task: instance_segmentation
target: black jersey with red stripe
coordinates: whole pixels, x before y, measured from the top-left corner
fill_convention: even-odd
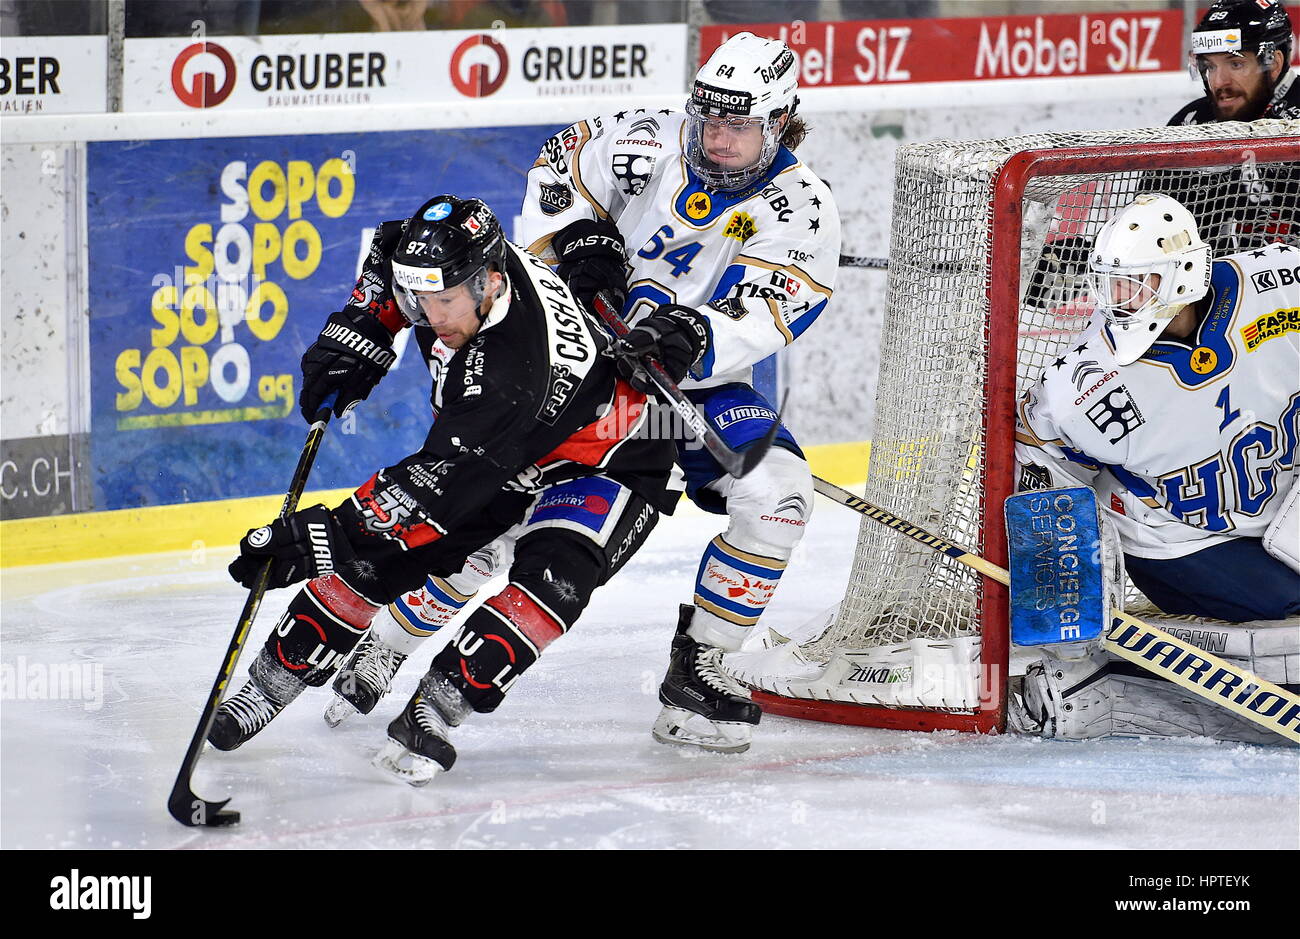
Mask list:
[[[544,262],[514,245],[506,245],[506,292],[494,303],[475,337],[453,353],[444,347],[435,355],[430,328],[416,327],[434,372],[435,420],[421,449],[377,474],[352,497],[368,534],[397,539],[406,547],[417,547],[471,524],[501,492],[531,492],[571,478],[599,474],[620,482],[666,513],[672,511],[678,493],[667,488],[675,451],[672,441],[636,435],[649,418],[646,396],[619,379],[609,349],[612,340]],[[367,287],[364,272],[354,303],[379,306],[378,317],[392,297],[390,279]],[[371,257],[366,268],[382,273],[388,259]],[[401,229],[389,247],[378,232],[373,247],[391,253]]]

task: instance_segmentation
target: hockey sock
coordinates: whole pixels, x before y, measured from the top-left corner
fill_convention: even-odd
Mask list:
[[[422,588],[405,593],[387,607],[386,614],[377,617],[372,627],[374,637],[386,646],[406,655],[413,654],[421,642],[452,621],[475,595],[480,587],[494,577],[509,557],[511,548],[505,540],[500,539],[469,555],[461,571],[447,578],[430,576]]]
[[[354,591],[335,574],[309,581],[297,594],[264,645],[263,672],[258,681],[269,692],[278,679],[272,676],[277,667],[283,678],[292,678],[304,685],[317,686],[325,684],[342,661],[364,634],[379,607]]]
[[[773,448],[750,474],[741,479],[727,479],[717,484],[717,491],[724,496],[730,524],[705,550],[698,572],[694,603],[697,609],[688,634],[695,640],[730,650],[738,649],[766,608],[803,533],[813,508],[811,476],[804,458],[788,449]]]
[[[731,650],[738,649],[752,626],[756,624],[774,593],[787,564],[785,559],[763,556],[736,548],[719,535],[710,544],[703,555],[698,572],[694,601],[697,611],[688,634],[698,641]]]
[[[433,669],[442,673],[457,687],[476,712],[491,712],[501,703],[506,692],[551,642],[563,635],[578,618],[599,581],[605,562],[588,542],[561,530],[549,529],[521,540],[508,586],[477,609],[433,661]]]
[[[444,578],[429,577],[424,587],[418,590],[405,593],[386,608],[389,616],[378,616],[374,622],[375,638],[404,655],[411,655],[424,640],[452,621],[455,617],[474,596],[475,592],[461,594]]]

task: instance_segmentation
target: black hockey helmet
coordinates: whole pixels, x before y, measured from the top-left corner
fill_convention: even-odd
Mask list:
[[[504,237],[498,220],[485,203],[477,199],[463,199],[450,195],[441,195],[427,200],[408,221],[391,261],[393,273],[393,292],[404,315],[413,323],[424,325],[417,294],[444,291],[466,283],[476,303],[481,303],[485,295],[489,268],[504,271]]]
[[[1264,69],[1271,67],[1273,51],[1281,51],[1283,55],[1282,73],[1286,72],[1290,63],[1292,43],[1292,31],[1289,17],[1281,0],[1216,0],[1193,30],[1191,44],[1191,67],[1198,72],[1197,57],[1206,54],[1224,52],[1240,56],[1249,51],[1254,53]]]

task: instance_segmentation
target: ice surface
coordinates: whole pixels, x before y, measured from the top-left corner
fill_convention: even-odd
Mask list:
[[[234,830],[191,830],[176,824],[164,809],[167,795],[245,596],[223,573],[230,549],[5,570],[0,577],[0,653],[5,679],[0,725],[0,847],[315,848],[343,847],[516,848],[1218,848],[1226,844],[1293,849],[1300,846],[1300,753],[1203,741],[1102,740],[1084,743],[871,730],[765,717],[750,751],[736,756],[698,753],[656,744],[649,735],[678,602],[689,599],[699,553],[724,520],[687,509],[663,522],[634,561],[596,596],[572,634],[552,645],[494,715],[473,715],[454,737],[460,758],[454,770],[420,791],[386,779],[368,765],[384,738],[384,727],[408,697],[435,647],[430,643],[398,676],[395,691],[373,714],[330,731],[320,717],[329,689],[309,690],[258,737],[234,753],[206,753],[195,777],[195,790],[210,800],[231,796],[244,821]],[[767,616],[779,631],[790,632],[841,596],[856,535],[857,515],[823,502]],[[291,593],[268,595],[240,665],[239,680]],[[58,671],[85,680],[54,699],[40,681]]]

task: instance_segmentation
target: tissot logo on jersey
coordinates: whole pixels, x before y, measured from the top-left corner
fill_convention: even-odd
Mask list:
[[[1241,334],[1248,351],[1253,351],[1263,343],[1271,339],[1276,338],[1290,332],[1300,332],[1300,308],[1295,309],[1279,310],[1261,316],[1241,329]]]
[[[771,282],[790,296],[794,296],[802,289],[803,285],[802,281],[782,271],[774,271],[771,278]]]

